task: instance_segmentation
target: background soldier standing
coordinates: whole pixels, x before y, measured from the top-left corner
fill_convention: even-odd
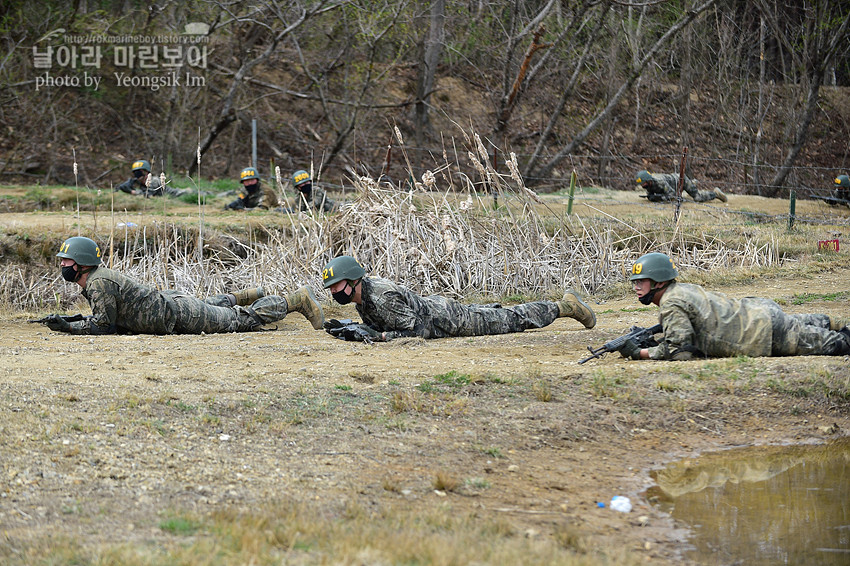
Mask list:
[[[101,266],[101,251],[93,240],[83,237],[73,237],[65,240],[56,256],[60,258],[63,279],[79,284],[92,309],[92,317],[70,323],[58,315],[51,315],[44,321],[51,330],[82,334],[112,334],[118,332],[129,332],[143,334],[190,334],[240,332],[256,330],[263,325],[283,319],[290,312],[299,312],[309,320],[315,329],[321,329],[324,319],[322,310],[310,288],[304,287],[286,296],[265,296],[261,288],[244,290],[233,294],[218,295],[202,300],[173,290],[159,291],[111,269]]]
[[[662,253],[650,253],[639,258],[633,267],[630,279],[641,303],[660,306],[659,320],[663,327],[664,337],[657,347],[641,348],[629,339],[619,351],[623,357],[635,359],[657,359],[688,360],[694,357],[732,357],[744,355],[753,357],[807,355],[850,355],[850,328],[846,327],[847,321],[822,314],[785,314],[773,300],[754,297],[731,299],[722,294],[705,291],[701,286],[676,282],[678,271],[670,258]]]
[[[678,176],[671,174],[652,174],[646,170],[641,170],[636,176],[636,183],[641,186],[647,191],[646,198],[652,202],[664,202],[675,200],[677,192]],[[716,199],[726,203],[729,199],[718,187],[711,191],[701,191],[696,188],[696,182],[685,176],[683,190],[692,196],[695,202],[704,202]]]
[[[364,278],[365,270],[352,256],[340,256],[330,261],[323,271],[323,286],[330,290],[335,301],[340,304],[354,302],[363,322],[360,328],[371,341],[388,341],[395,338],[417,336],[429,338],[488,335],[521,332],[526,329],[546,327],[559,317],[570,317],[580,322],[588,329],[596,324],[596,316],[587,304],[574,293],[568,291],[560,301],[540,301],[504,308],[498,305],[465,305],[454,300],[435,295],[422,297],[403,287],[383,278],[376,277]],[[334,327],[328,322],[325,329],[333,335]],[[357,341],[357,337],[339,336]]]

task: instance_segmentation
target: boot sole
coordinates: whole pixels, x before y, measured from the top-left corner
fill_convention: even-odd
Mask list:
[[[307,287],[307,291],[310,298],[318,308],[318,310],[321,320],[318,321],[318,326],[310,320],[312,327],[313,325],[314,330],[319,330],[323,329],[324,321],[324,316],[323,309],[318,301],[311,287]]]

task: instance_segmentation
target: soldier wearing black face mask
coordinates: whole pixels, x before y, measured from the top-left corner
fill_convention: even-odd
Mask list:
[[[79,285],[92,310],[92,316],[79,320],[71,320],[56,314],[47,316],[43,321],[51,330],[79,334],[106,334],[121,333],[156,334],[187,334],[241,332],[256,330],[262,326],[283,319],[289,312],[299,312],[307,318],[315,329],[321,329],[324,321],[322,309],[310,288],[303,287],[285,296],[265,295],[262,288],[247,289],[228,294],[214,295],[203,300],[174,290],[159,290],[101,265],[102,254],[95,241],[84,237],[72,237],[65,241],[58,252],[63,278]]]
[[[574,318],[588,328],[595,326],[596,318],[590,307],[570,290],[559,301],[540,301],[504,308],[499,305],[464,305],[455,300],[435,295],[422,297],[403,287],[383,278],[375,277],[366,278],[364,268],[351,256],[340,256],[331,260],[323,271],[323,286],[330,290],[335,301],[341,304],[355,303],[363,322],[354,333],[336,334],[340,321],[330,321],[324,325],[329,334],[348,340],[386,341],[401,337],[419,336],[426,338],[491,335],[518,332],[528,329],[546,327],[560,317]]]
[[[261,205],[264,195],[259,176],[255,167],[249,167],[242,170],[240,174],[240,182],[244,185],[237,198],[226,206],[225,209],[237,210],[252,209]]]
[[[133,162],[132,167],[132,177],[123,183],[115,187],[115,191],[121,191],[133,195],[142,195],[146,197],[152,197],[166,195],[173,197],[178,197],[193,192],[189,189],[177,189],[167,185],[163,185],[159,177],[151,175],[151,165],[149,161],[143,159]]]
[[[326,212],[337,210],[338,206],[336,202],[328,198],[324,190],[314,183],[309,173],[304,170],[298,170],[293,174],[292,179],[293,185],[297,192],[298,206],[298,210],[305,212],[312,208]]]

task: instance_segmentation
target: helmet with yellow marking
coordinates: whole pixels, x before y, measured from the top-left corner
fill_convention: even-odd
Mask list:
[[[676,267],[670,257],[663,253],[656,252],[647,254],[641,257],[634,263],[631,273],[630,280],[649,279],[658,282],[670,281],[676,279],[679,275]]]

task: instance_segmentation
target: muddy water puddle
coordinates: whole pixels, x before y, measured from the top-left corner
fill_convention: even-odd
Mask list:
[[[687,557],[703,565],[801,565],[850,566],[850,438],[844,438],[822,445],[757,447],[705,454],[697,458],[676,462],[652,474],[657,485],[646,491],[648,499],[691,528],[694,534],[691,543],[694,547]]]

